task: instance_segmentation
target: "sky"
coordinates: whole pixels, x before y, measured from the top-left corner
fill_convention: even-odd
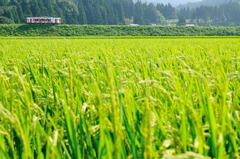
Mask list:
[[[185,4],[189,2],[197,2],[202,0],[141,0],[147,2],[162,3],[170,3],[174,5]]]

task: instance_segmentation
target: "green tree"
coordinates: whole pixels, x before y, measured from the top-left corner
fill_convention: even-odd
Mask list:
[[[8,4],[8,0],[0,0],[0,6],[6,6]]]
[[[2,16],[0,16],[0,24],[14,24],[15,23],[12,19]]]

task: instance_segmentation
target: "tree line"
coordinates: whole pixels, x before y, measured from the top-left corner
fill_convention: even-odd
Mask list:
[[[23,23],[26,21],[26,17],[49,16],[54,16],[62,18],[63,23],[72,24],[110,24],[108,25],[117,24],[125,24],[136,23],[141,24],[162,23],[165,19],[161,12],[157,9],[155,5],[143,3],[139,2],[135,3],[131,0],[0,0],[0,23]],[[170,5],[164,5],[165,11]]]
[[[188,19],[189,23],[193,23],[197,25],[206,26],[240,26],[240,2],[231,1],[230,2],[222,4],[218,6],[202,6],[195,8],[184,8],[180,9],[178,13],[178,17],[182,23],[187,23]]]
[[[49,16],[60,17],[62,18],[62,22],[68,24],[95,24],[108,25],[131,24],[137,24],[144,25],[155,24],[168,25],[170,20],[178,21],[178,24],[193,23],[199,25],[211,25],[215,26],[219,25],[228,26],[236,26],[240,24],[240,4],[236,2],[231,2],[213,7],[207,6],[203,6],[195,8],[175,8],[169,4],[159,4],[143,3],[139,1],[135,2],[131,0],[0,0],[0,23],[25,23],[27,17]]]

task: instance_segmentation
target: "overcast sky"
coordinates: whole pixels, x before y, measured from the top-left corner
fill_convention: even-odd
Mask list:
[[[185,4],[189,2],[193,2],[202,1],[200,0],[141,0],[147,2],[163,3],[171,3],[175,5],[181,4]]]

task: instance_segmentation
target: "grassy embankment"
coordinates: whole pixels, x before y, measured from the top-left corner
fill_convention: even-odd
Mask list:
[[[7,25],[0,25],[0,36],[240,36],[240,27],[196,27],[174,26],[133,26],[115,25],[111,26],[91,25],[16,25],[18,24],[12,25],[13,24]]]

